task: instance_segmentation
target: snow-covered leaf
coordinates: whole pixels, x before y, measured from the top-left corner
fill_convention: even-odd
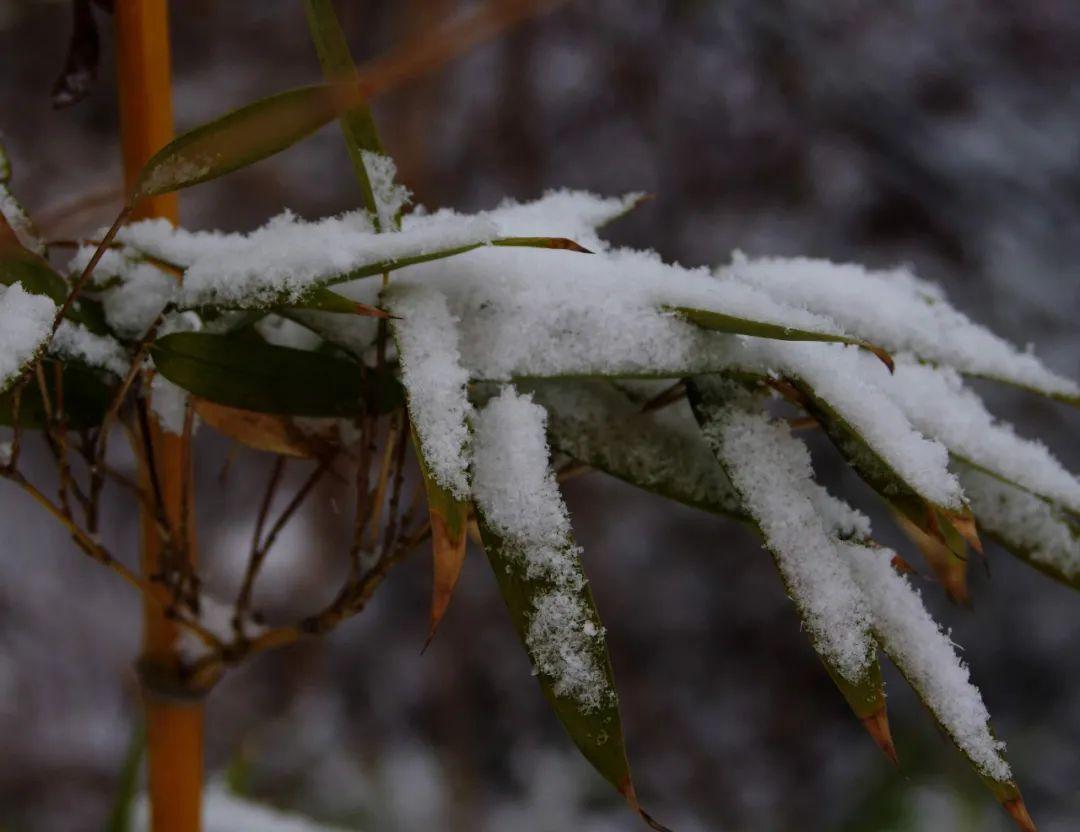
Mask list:
[[[388,412],[400,401],[393,380],[351,361],[326,354],[272,345],[254,338],[187,332],[169,335],[157,340],[151,349],[151,356],[158,371],[172,382],[199,397],[226,406],[272,414],[300,416],[356,416],[366,412]]]
[[[392,285],[383,292],[384,302],[396,317],[392,324],[415,447],[426,489],[432,532],[434,570],[432,603],[428,640],[432,637],[445,612],[462,567],[465,553],[470,490],[469,471],[471,450],[468,420],[473,411],[467,392],[468,373],[460,366],[457,326],[441,293],[427,286],[403,287]]]
[[[5,392],[42,350],[50,337],[56,306],[48,296],[28,293],[19,282],[5,287],[0,287],[0,393]]]
[[[892,566],[893,553],[887,549],[840,542],[839,550],[858,586],[868,600],[874,632],[882,646],[945,732],[1025,832],[1035,832],[1003,753],[1005,745],[995,737],[989,725],[989,716],[979,691],[970,681],[968,669],[957,655],[954,643],[927,612],[917,591]]]
[[[245,106],[182,134],[152,156],[140,173],[130,194],[129,202],[187,187],[216,178],[282,151],[364,100],[361,90],[355,85],[324,84],[299,88],[274,95]]]
[[[703,380],[694,384],[692,401],[707,443],[723,466],[763,538],[817,652],[851,708],[886,755],[895,759],[886,713],[885,696],[868,606],[838,551],[836,530],[819,510],[820,496],[812,477],[808,451],[799,440],[791,436],[786,427],[753,410],[754,399],[744,399],[740,391]]]
[[[616,692],[604,632],[571,535],[570,520],[550,467],[543,408],[508,387],[476,413],[474,420],[474,491],[482,541],[515,627],[531,659],[544,694],[576,745],[591,764],[640,812],[627,761]]]
[[[1010,552],[1044,573],[1076,589],[1080,589],[1080,521],[1073,515],[1024,490],[967,465],[960,465],[957,470],[981,529]]]
[[[751,260],[737,254],[729,266],[719,272],[720,279],[730,279],[767,292],[775,298],[831,317],[852,334],[870,340],[894,352],[911,352],[923,359],[953,367],[964,373],[999,380],[1080,405],[1080,389],[1075,382],[1048,369],[1029,351],[1021,351],[952,307],[938,286],[916,278],[909,270],[871,271],[857,265],[835,264],[825,260],[768,258]]]

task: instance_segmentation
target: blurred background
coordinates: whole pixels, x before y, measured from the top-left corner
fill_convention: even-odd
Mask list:
[[[1073,0],[911,0],[900,4],[859,0],[577,0],[382,101],[375,108],[385,143],[419,204],[474,210],[564,186],[611,194],[644,189],[656,198],[610,229],[611,240],[691,265],[724,263],[732,253],[820,256],[878,266],[906,263],[945,286],[954,303],[1018,344],[1033,343],[1052,369],[1080,378],[1080,288],[1080,11]],[[568,483],[567,496],[611,646],[639,793],[652,812],[677,830],[1006,830],[1010,824],[894,672],[889,675],[890,716],[903,766],[894,772],[853,720],[807,643],[768,558],[744,530],[589,473]],[[638,823],[572,749],[539,693],[481,553],[471,552],[448,619],[423,657],[430,577],[425,551],[391,575],[366,613],[327,638],[259,658],[219,685],[209,703],[207,768],[249,794],[352,829],[411,832],[419,829],[539,832],[633,830]],[[6,486],[0,506],[0,827],[12,830],[100,830],[114,794],[137,710],[134,673],[140,617],[135,595],[81,555],[22,494]],[[1080,828],[1080,598],[991,547],[991,576],[974,569],[974,609],[950,608],[935,585],[923,582],[927,602],[964,649],[1040,830]],[[0,129],[14,165],[13,190],[54,236],[86,233],[115,214],[121,177],[110,20],[103,13],[101,77],[86,101],[53,111],[48,93],[62,66],[71,24],[70,5],[56,0],[0,0]],[[183,130],[241,103],[320,77],[300,3],[293,0],[174,0],[175,122]],[[181,195],[186,226],[246,231],[287,207],[309,218],[353,208],[360,202],[339,133],[331,127],[281,156]],[[349,520],[344,486],[329,481],[271,555],[257,601],[271,618],[314,610],[337,586]],[[246,554],[257,493],[271,460],[244,450],[221,479],[228,444],[204,430],[199,449],[201,558],[211,585],[234,588]],[[453,0],[342,0],[339,10],[358,59],[374,56],[458,8]],[[1080,468],[1080,413],[991,385],[984,390],[994,411],[1045,440],[1073,470]],[[873,515],[882,542],[903,547],[869,494],[819,445],[824,480]],[[134,553],[137,518],[117,508],[109,530]]]

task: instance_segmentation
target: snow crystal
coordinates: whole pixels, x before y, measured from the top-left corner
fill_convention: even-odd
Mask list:
[[[395,162],[389,156],[362,149],[362,159],[372,190],[375,202],[379,229],[385,231],[395,228],[398,217],[406,205],[410,202],[411,192],[404,186],[395,182],[397,171]]]
[[[810,488],[812,477],[809,455],[804,444],[790,435],[785,425],[770,422],[765,415],[734,408],[713,409],[704,433],[715,448],[734,485],[763,534],[788,589],[799,608],[817,649],[851,682],[859,681],[873,657],[874,643],[869,633],[870,619],[866,602],[836,550],[837,541],[816,509]]]
[[[51,299],[45,296],[28,293],[19,283],[6,287],[0,287],[0,391],[7,389],[27,363],[32,360],[49,337],[56,308]]]
[[[120,343],[111,337],[93,333],[82,324],[67,320],[61,322],[50,344],[50,352],[69,360],[78,361],[92,367],[104,369],[117,376],[122,377],[126,375],[130,367],[129,357]]]
[[[150,385],[150,398],[151,408],[156,416],[162,429],[173,435],[182,435],[186,416],[186,409],[189,396],[187,391],[170,381],[159,373],[155,373]],[[192,429],[193,433],[198,424],[197,416],[193,418]]]
[[[883,647],[947,732],[980,772],[1000,782],[1011,778],[1011,770],[1001,755],[1005,744],[994,738],[989,727],[989,715],[978,689],[971,683],[967,667],[957,656],[954,645],[923,606],[920,596],[905,576],[899,575],[890,563],[895,554],[887,549],[840,543],[840,550],[856,581],[869,600],[875,631]]]
[[[1071,525],[1064,514],[1040,498],[968,466],[960,466],[960,477],[980,528],[1000,539],[1007,547],[1017,549],[1033,561],[1053,569],[1070,581],[1080,580],[1080,529],[1075,522]]]
[[[391,285],[384,294],[386,307],[401,319],[393,321],[393,329],[400,356],[402,381],[408,395],[409,413],[423,452],[424,461],[435,480],[459,499],[467,499],[469,493],[468,470],[469,433],[467,420],[472,410],[467,394],[468,372],[460,365],[457,322],[448,309],[445,297],[436,290],[424,286],[402,287]]]
[[[1051,394],[1067,396],[1080,395],[1080,386],[1048,369],[1030,352],[1023,352],[953,308],[938,287],[914,277],[908,270],[870,271],[856,265],[830,263],[826,260],[767,258],[750,260],[737,253],[731,265],[719,271],[720,278],[755,287],[782,301],[833,317],[849,332],[896,352],[909,351],[924,359],[952,366],[965,373],[999,379]]]
[[[503,234],[509,236],[549,236],[570,238],[592,250],[598,250],[608,247],[596,234],[597,229],[628,212],[646,196],[641,192],[632,192],[620,197],[601,197],[588,192],[562,189],[548,191],[539,199],[523,203],[508,199],[487,214],[500,228]]]
[[[95,268],[90,288],[95,290],[101,302],[107,323],[119,336],[130,339],[138,339],[146,333],[166,307],[177,299],[179,289],[177,278],[148,262],[133,248],[107,249]],[[69,273],[75,275],[82,272],[93,255],[94,247],[84,246],[78,249],[68,265]]]
[[[501,538],[507,558],[528,579],[544,583],[548,588],[535,597],[525,641],[538,671],[552,680],[556,695],[571,697],[587,709],[602,707],[614,698],[602,666],[603,634],[582,594],[586,583],[579,559],[580,549],[572,542],[569,516],[549,466],[549,451],[545,436],[546,413],[529,398],[507,387],[474,415],[474,497],[485,524]]]
[[[910,358],[901,357],[897,361],[895,377],[881,386],[904,412],[916,428],[940,441],[954,454],[1037,494],[1059,502],[1073,511],[1080,511],[1080,481],[1065,469],[1042,443],[1017,436],[1011,425],[996,421],[975,393],[964,386],[959,374],[951,368],[937,368],[921,364]]]

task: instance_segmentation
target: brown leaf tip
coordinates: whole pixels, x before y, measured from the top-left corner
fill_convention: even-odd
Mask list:
[[[568,238],[550,238],[548,242],[548,248],[566,250],[588,254],[592,254],[592,251],[584,247],[575,241]]]
[[[1002,805],[1006,812],[1012,817],[1018,828],[1025,832],[1037,832],[1037,828],[1033,820],[1027,810],[1022,797],[1018,795],[1016,798],[1003,802]]]
[[[871,715],[860,720],[862,724],[876,744],[894,766],[899,766],[898,756],[892,737],[886,709],[884,705]]]
[[[647,812],[641,807],[638,801],[634,787],[632,782],[627,778],[618,788],[619,792],[623,795],[631,809],[636,812],[649,827],[660,832],[674,832],[670,828],[665,826],[657,821]]]

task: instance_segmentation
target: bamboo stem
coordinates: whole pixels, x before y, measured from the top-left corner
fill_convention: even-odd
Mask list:
[[[129,190],[144,163],[173,137],[171,79],[167,0],[115,0],[118,80],[125,185]],[[179,702],[156,695],[144,685],[149,790],[152,832],[198,832],[201,828],[201,794],[203,774],[203,710],[199,703]],[[190,480],[181,472],[188,455],[183,438],[164,434],[154,425],[148,446],[154,454],[168,528],[177,528],[185,513],[182,489]],[[154,668],[154,672],[177,673],[179,662],[175,652],[177,626],[156,603],[144,604],[144,629],[141,666]],[[160,574],[166,549],[155,513],[142,506],[142,574]],[[131,218],[164,217],[175,223],[178,219],[178,205],[175,193],[144,200],[131,211]],[[142,460],[144,490],[150,460]],[[191,542],[192,536],[187,529],[184,538]],[[193,558],[193,551],[177,555]]]

